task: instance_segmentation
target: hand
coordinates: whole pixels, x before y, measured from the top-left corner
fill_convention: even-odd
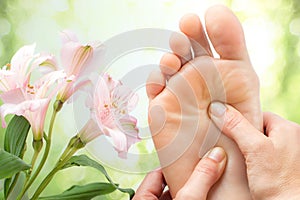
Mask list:
[[[215,147],[210,151],[203,157],[195,168],[191,176],[184,186],[184,187],[179,190],[176,196],[175,200],[206,200],[207,195],[210,189],[214,184],[221,176],[225,168],[226,162],[226,155],[223,149],[219,147]],[[161,170],[157,170],[148,174],[143,181],[137,191],[135,196],[134,196],[133,200],[168,200],[172,199],[168,191],[164,193],[163,192],[165,186],[164,181],[163,175]]]
[[[264,123],[265,135],[257,130],[236,110],[230,106],[225,106],[220,103],[216,102],[211,104],[210,109],[210,115],[215,124],[221,129],[223,133],[234,140],[238,145],[245,158],[247,167],[247,172],[250,190],[254,199],[290,199],[300,199],[300,126],[292,122],[283,119],[275,114],[269,113],[264,113]]]

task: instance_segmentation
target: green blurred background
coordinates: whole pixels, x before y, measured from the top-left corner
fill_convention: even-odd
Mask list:
[[[178,22],[181,16],[190,12],[196,13],[203,17],[205,10],[211,5],[218,3],[225,4],[235,12],[241,21],[245,31],[246,39],[253,65],[260,78],[261,86],[261,98],[263,110],[274,112],[290,120],[300,123],[300,116],[298,108],[300,97],[300,69],[299,65],[300,47],[299,39],[300,33],[300,0],[294,0],[193,0],[122,0],[39,0],[0,0],[0,66],[8,63],[17,49],[26,44],[37,43],[37,50],[52,52],[59,56],[60,41],[58,35],[61,30],[70,29],[77,33],[82,41],[98,40],[103,41],[123,32],[139,28],[158,28],[178,30]],[[105,179],[102,175],[93,170],[85,168],[74,168],[58,174],[45,191],[44,195],[59,193],[74,184],[81,184]],[[67,142],[69,137],[75,132],[74,123],[66,120],[71,112],[72,108],[65,107],[65,114],[60,113],[55,127],[54,146],[51,151],[51,155],[44,171],[49,171],[51,166]],[[107,168],[115,181],[121,184],[121,187],[131,187],[136,188],[145,174],[130,174]],[[126,199],[125,195],[115,192],[99,199]],[[147,150],[142,144],[137,148],[141,151],[153,151],[153,147]],[[146,167],[156,161],[140,162],[141,166]],[[3,148],[3,129],[0,133],[0,147]],[[159,62],[159,57],[155,56],[153,62]]]

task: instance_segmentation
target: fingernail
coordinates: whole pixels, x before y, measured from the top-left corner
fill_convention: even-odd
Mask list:
[[[226,109],[225,105],[219,102],[213,102],[212,104],[211,102],[210,109],[210,113],[214,116],[219,118],[223,116],[225,114],[227,107]]]
[[[216,147],[214,148],[209,152],[208,157],[211,159],[215,160],[217,162],[222,162],[220,161],[224,160],[225,156],[226,156],[224,150],[220,147]]]

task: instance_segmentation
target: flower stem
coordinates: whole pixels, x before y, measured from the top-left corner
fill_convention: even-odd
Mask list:
[[[46,145],[43,156],[35,172],[32,176],[30,180],[25,184],[24,191],[22,194],[22,197],[35,180],[44,166],[45,163],[48,157],[52,141],[51,139],[54,125],[57,113],[60,111],[63,105],[63,102],[56,100],[53,106],[53,112],[51,118],[47,137],[45,137]]]
[[[7,196],[8,198],[10,194],[14,188],[19,178],[20,174],[21,173],[17,173],[14,178],[13,181],[10,186],[7,192],[6,198]]]
[[[32,171],[34,167],[38,156],[40,151],[34,151],[34,152],[31,162],[31,166],[28,176],[28,180],[30,178],[31,174]]]
[[[57,163],[56,167],[48,174],[37,189],[33,196],[32,196],[31,200],[34,200],[38,198],[41,193],[46,187],[50,182],[56,173],[63,168],[63,167],[71,157],[75,154],[78,149],[73,147],[71,147],[68,151],[68,146],[65,152],[69,152],[68,153],[64,153],[62,156],[64,155],[64,158],[61,157]]]
[[[40,151],[35,150],[33,156],[32,155],[31,165],[31,169],[30,167],[28,174],[27,172],[25,183],[25,188],[24,186],[21,192],[18,196],[17,198],[18,200],[21,199],[22,199],[22,198],[26,192],[28,188],[26,188],[26,186],[30,178],[32,171],[34,167],[35,163]]]

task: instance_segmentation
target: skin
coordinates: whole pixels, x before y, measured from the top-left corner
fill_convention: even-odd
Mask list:
[[[299,159],[300,153],[300,125],[286,120],[272,113],[264,113],[264,133],[259,131],[233,107],[218,102],[214,102],[210,105],[209,112],[211,118],[219,129],[225,134],[237,143],[246,161],[247,167],[247,173],[252,199],[276,200],[289,199],[300,199],[300,193],[299,189],[300,183],[300,163]],[[219,153],[216,157],[209,154],[202,159],[197,165],[193,173],[183,188],[179,190],[175,199],[196,199],[200,200],[205,199],[210,188],[218,179],[224,169],[226,160],[224,151],[218,147]],[[169,192],[163,193],[163,189],[165,183],[161,169],[148,174],[138,189],[134,199],[140,199],[153,200],[162,199],[167,200],[171,199]]]
[[[299,159],[300,155],[300,126],[297,124],[286,120],[272,113],[264,113],[264,127],[265,133],[259,131],[248,122],[237,110],[232,107],[227,105],[226,107],[220,103],[214,103],[210,108],[210,114],[213,121],[226,135],[234,140],[238,145],[245,159],[247,167],[247,177],[249,181],[249,185],[253,199],[275,200],[290,199],[300,199],[300,193],[299,189],[300,185],[300,163]]]
[[[187,200],[185,199],[194,200],[206,200],[208,192],[212,186],[221,176],[225,168],[226,164],[226,155],[223,149],[219,147],[216,147],[206,154],[202,160],[198,163],[193,172],[191,176],[183,187],[179,191],[176,196],[175,200]],[[141,200],[139,199],[148,200],[170,200],[172,199],[169,191],[163,192],[166,185],[164,179],[163,175],[161,170],[157,170],[148,174],[143,181],[137,191],[133,199],[134,200]]]
[[[262,116],[259,98],[259,82],[250,62],[241,25],[235,15],[227,8],[223,6],[214,6],[207,11],[205,16],[207,37],[198,16],[191,14],[184,16],[180,22],[180,28],[184,35],[173,35],[170,40],[170,45],[173,51],[163,56],[160,63],[161,69],[150,74],[146,88],[150,100],[149,111],[149,121],[154,143],[158,153],[165,179],[170,189],[170,193],[174,198],[187,181],[202,156],[203,152],[215,145],[224,148],[228,156],[227,166],[221,179],[213,186],[208,195],[207,199],[251,199],[250,191],[248,185],[246,170],[244,159],[236,143],[218,131],[211,121],[207,113],[209,105],[212,101],[226,102],[240,111],[252,125],[262,131]],[[208,41],[209,39],[220,58],[213,58]]]

